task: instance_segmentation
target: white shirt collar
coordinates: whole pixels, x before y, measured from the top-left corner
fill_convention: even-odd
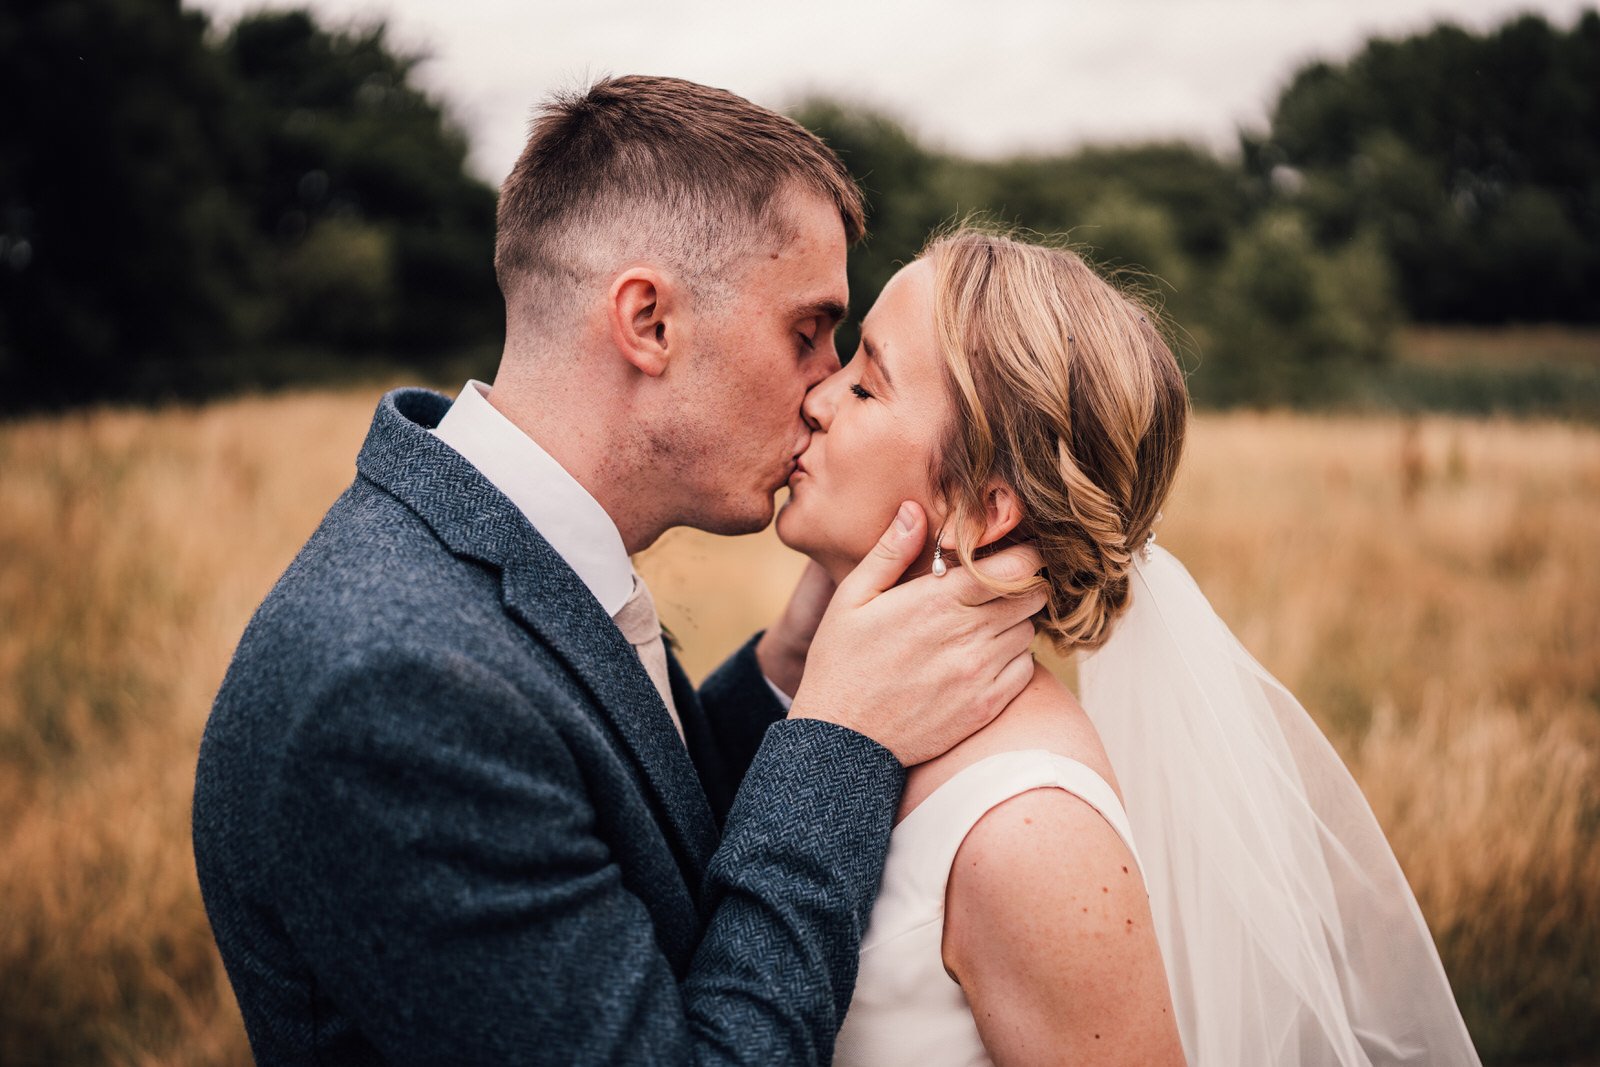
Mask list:
[[[574,570],[608,614],[616,615],[633,591],[633,567],[614,521],[582,485],[529,436],[488,402],[489,386],[473,379],[467,383],[433,433],[463,456],[503,493]]]

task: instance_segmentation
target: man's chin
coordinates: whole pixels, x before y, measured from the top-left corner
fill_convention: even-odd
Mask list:
[[[773,498],[769,495],[762,506],[754,505],[735,514],[726,514],[706,517],[703,521],[694,523],[695,527],[706,532],[722,536],[740,536],[761,532],[773,522],[775,511]]]

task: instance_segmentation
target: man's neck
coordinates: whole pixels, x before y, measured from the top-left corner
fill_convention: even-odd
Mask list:
[[[569,401],[559,388],[532,388],[497,380],[488,397],[490,404],[545,451],[592,496],[613,521],[630,556],[648,548],[672,524],[661,502],[659,470],[650,471],[633,457],[633,429],[627,424],[625,407],[591,394],[580,404]]]

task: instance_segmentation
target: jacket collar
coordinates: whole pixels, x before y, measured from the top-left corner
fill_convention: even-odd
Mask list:
[[[453,553],[499,570],[504,609],[552,651],[592,697],[594,705],[631,757],[660,808],[692,891],[695,895],[718,838],[711,809],[689,756],[655,688],[634,651],[582,581],[514,505],[456,451],[429,432],[449,408],[450,399],[428,389],[398,389],[383,396],[357,461],[357,473],[405,503]]]

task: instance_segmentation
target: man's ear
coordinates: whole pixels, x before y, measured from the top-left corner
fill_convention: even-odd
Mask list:
[[[666,370],[669,354],[669,314],[673,311],[671,285],[660,273],[647,267],[632,267],[616,276],[608,292],[608,317],[613,343],[620,354],[639,371],[650,377],[658,377]]]
[[[975,547],[980,548],[993,543],[1010,534],[1021,521],[1022,513],[1019,500],[1011,487],[999,481],[990,482],[986,495],[986,503],[984,519],[985,527]]]

